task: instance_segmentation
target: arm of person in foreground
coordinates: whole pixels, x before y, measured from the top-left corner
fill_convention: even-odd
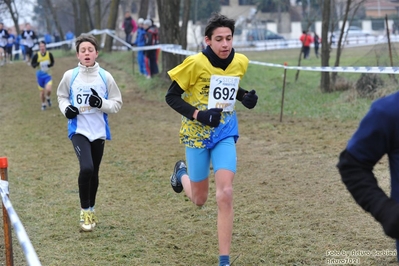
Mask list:
[[[386,154],[391,150],[393,130],[390,119],[382,119],[380,110],[372,110],[365,117],[344,151],[340,154],[337,166],[343,182],[348,190],[355,200],[363,209],[371,214],[382,226],[386,235],[399,240],[399,204],[385,193],[379,185],[373,171],[375,164]]]

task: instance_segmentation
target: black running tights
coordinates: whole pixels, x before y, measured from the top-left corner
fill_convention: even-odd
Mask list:
[[[104,145],[105,141],[101,139],[96,140],[91,142],[84,136],[79,134],[75,134],[72,138],[72,143],[79,161],[80,166],[80,170],[78,179],[79,193],[81,208],[86,209],[90,207],[94,207],[96,198],[97,191],[99,183],[99,168],[102,158],[104,150]]]

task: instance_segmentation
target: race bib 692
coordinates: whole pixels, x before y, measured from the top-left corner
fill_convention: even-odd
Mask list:
[[[228,76],[212,75],[210,82],[209,94],[208,103],[208,109],[215,108],[223,108],[223,112],[230,112],[234,110],[238,88],[239,88],[239,84],[240,78],[238,77]]]

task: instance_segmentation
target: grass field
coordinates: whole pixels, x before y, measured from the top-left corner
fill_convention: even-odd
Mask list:
[[[43,113],[40,109],[39,94],[36,86],[34,70],[21,61],[0,68],[0,156],[7,156],[9,164],[8,173],[11,200],[43,265],[217,265],[216,210],[213,176],[208,203],[202,208],[195,207],[181,194],[175,194],[168,183],[175,161],[184,158],[184,147],[178,143],[179,115],[165,104],[163,99],[169,84],[157,79],[147,80],[132,72],[131,53],[115,52],[99,58],[100,65],[112,73],[122,92],[124,104],[120,112],[109,117],[113,141],[107,142],[100,172],[100,185],[95,209],[101,222],[93,233],[80,233],[78,224],[79,208],[77,181],[78,163],[66,131],[66,121],[56,105]],[[258,90],[259,104],[253,111],[237,106],[241,135],[237,144],[238,156],[238,171],[234,182],[235,214],[231,258],[239,256],[233,265],[327,265],[330,259],[349,258],[359,260],[359,265],[395,265],[395,256],[376,256],[364,254],[344,257],[330,255],[339,251],[394,251],[394,241],[385,236],[379,224],[357,206],[341,182],[336,166],[338,156],[368,108],[370,100],[357,98],[352,92],[321,93],[318,87],[320,73],[301,72],[299,80],[294,82],[295,71],[288,71],[283,122],[279,121],[283,70],[251,65],[241,87]],[[247,53],[250,60],[296,65],[298,50]],[[56,103],[56,89],[65,71],[78,65],[76,57],[55,52],[56,64],[53,70],[53,103]],[[342,65],[352,65],[371,52],[369,48],[348,50],[344,53]],[[374,168],[380,184],[385,190],[389,191],[389,174],[386,157]],[[13,231],[14,265],[26,265],[25,258]],[[0,265],[5,265],[3,235],[0,231]],[[318,65],[319,61],[313,57],[309,60],[301,61],[303,65]]]

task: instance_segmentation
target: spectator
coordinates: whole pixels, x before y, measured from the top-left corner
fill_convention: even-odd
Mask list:
[[[70,30],[66,33],[65,38],[66,39],[64,40],[69,41],[68,46],[69,49],[73,48],[72,47],[72,41],[75,37],[72,31]]]
[[[126,37],[125,36],[125,41],[130,44],[132,43],[132,39],[133,35],[137,30],[137,25],[133,18],[131,16],[130,12],[126,12],[125,14],[125,18],[122,27],[124,30]]]
[[[52,43],[52,38],[51,34],[47,33],[44,35],[44,41],[46,44],[46,51],[47,50],[51,50],[51,48],[49,47],[47,47],[48,44]]]
[[[305,31],[303,31],[301,36],[300,37],[300,41],[302,42],[302,46],[303,58],[306,59],[309,57],[310,50],[310,46],[313,41],[313,40],[312,36]]]
[[[3,21],[2,23],[0,20],[0,66],[4,65],[6,58],[6,54],[5,56],[6,51],[6,47],[8,38],[8,31],[2,27],[4,27]]]
[[[35,42],[37,39],[37,37],[35,33],[31,28],[31,24],[30,23],[26,23],[25,28],[25,30],[23,30],[21,35],[25,42],[26,57],[26,61],[28,65],[31,65],[31,61],[33,54],[33,49]]]
[[[10,27],[8,30],[9,36],[7,40],[6,51],[5,55],[6,57],[6,61],[8,58],[8,62],[11,63],[12,63],[13,59],[13,48],[15,41],[16,38],[14,34],[12,34],[12,30]]]
[[[54,42],[57,43],[61,41],[61,38],[59,33],[56,29],[53,34],[54,38]],[[60,49],[60,46],[56,46],[56,49]]]
[[[14,43],[14,52],[15,50],[14,57],[14,61],[16,61],[20,59],[20,49],[21,35],[17,35]]]
[[[66,33],[65,38],[65,40],[73,40],[74,39],[74,35],[72,31],[70,30]]]
[[[23,61],[26,61],[26,49],[25,40],[23,39],[21,34],[19,35],[20,39],[20,46],[22,54],[22,57]]]
[[[147,73],[147,77],[149,78],[154,77],[152,76],[159,73],[159,71],[157,61],[157,49],[153,49],[151,50],[146,50],[145,53],[145,60]],[[144,22],[144,28],[146,32],[145,39],[145,45],[148,46],[159,44],[159,35],[158,28],[154,25],[150,19],[146,19]]]
[[[52,41],[52,36],[48,33],[47,32],[44,36],[44,40],[46,44],[46,45],[51,43]],[[48,48],[47,49],[48,51]]]
[[[315,54],[318,59],[319,56],[319,52],[318,54],[319,48],[319,46],[321,42],[321,39],[316,32],[314,32],[314,36],[313,41],[314,39],[314,44]]]
[[[144,26],[144,20],[143,18],[139,18],[138,21],[138,28],[137,32],[136,41],[132,44],[139,47],[141,47],[145,46],[145,38],[146,32],[143,26]],[[145,59],[144,50],[140,50],[142,51],[138,51],[137,55],[137,59],[139,67],[140,74],[147,76],[147,73],[145,65]]]

